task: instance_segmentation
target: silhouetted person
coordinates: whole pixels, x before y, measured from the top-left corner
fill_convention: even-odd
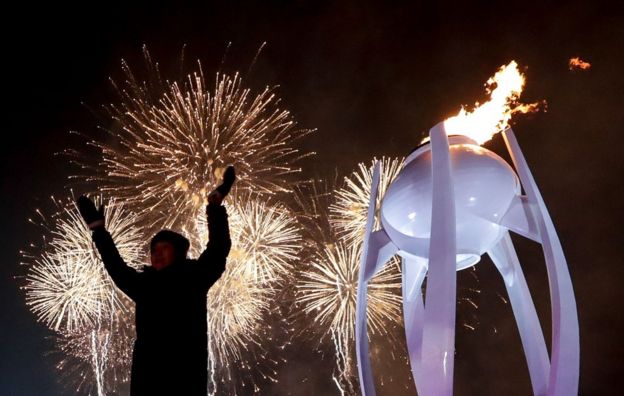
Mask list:
[[[111,236],[104,226],[103,205],[97,210],[93,202],[83,195],[78,200],[79,211],[92,231],[92,236],[106,269],[117,287],[136,303],[136,340],[134,346],[131,379],[131,396],[179,395],[184,396],[205,396],[207,392],[207,324],[206,297],[209,289],[219,278],[225,269],[226,259],[231,247],[227,214],[221,203],[235,180],[234,167],[228,167],[224,175],[223,183],[209,195],[207,209],[209,241],[205,250],[196,260],[186,258],[190,242],[183,236],[170,230],[161,230],[152,239],[150,244],[151,266],[145,266],[143,271],[139,272],[126,264],[120,255]]]

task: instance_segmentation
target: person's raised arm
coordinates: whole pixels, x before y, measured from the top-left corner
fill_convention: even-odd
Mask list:
[[[127,265],[120,255],[110,234],[105,228],[104,211],[104,206],[100,204],[99,211],[93,202],[85,196],[79,196],[77,203],[78,209],[88,227],[92,232],[92,237],[106,269],[116,286],[132,299],[135,300],[138,294],[139,286],[139,275],[135,269]]]
[[[222,184],[209,195],[208,199],[209,203],[206,208],[207,219],[209,235],[209,240],[205,249],[198,259],[198,263],[202,274],[202,278],[207,282],[209,286],[217,280],[225,270],[226,259],[229,253],[231,246],[231,242],[229,230],[228,215],[224,206],[222,206],[222,201],[228,193],[235,180],[235,172],[233,167],[229,166],[225,171]]]

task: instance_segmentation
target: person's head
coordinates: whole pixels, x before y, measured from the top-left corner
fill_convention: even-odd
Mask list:
[[[153,237],[150,243],[150,256],[152,267],[157,270],[162,269],[170,265],[174,262],[186,258],[190,243],[187,238],[175,232],[168,230],[161,230]]]

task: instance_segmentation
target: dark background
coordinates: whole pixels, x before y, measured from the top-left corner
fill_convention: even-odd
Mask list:
[[[141,68],[141,46],[145,43],[167,73],[175,73],[182,45],[187,44],[186,61],[200,58],[209,77],[216,69],[246,71],[261,42],[269,42],[247,78],[251,87],[280,84],[279,93],[302,126],[319,129],[300,143],[302,148],[319,153],[303,164],[306,174],[347,173],[357,162],[383,155],[404,156],[433,124],[455,113],[461,105],[484,99],[482,83],[501,65],[512,59],[527,67],[526,101],[546,99],[548,111],[517,119],[514,129],[555,222],[568,259],[578,302],[581,337],[580,395],[616,394],[623,375],[623,268],[621,239],[624,112],[624,12],[618,2],[501,2],[428,5],[423,2],[282,1],[245,3],[227,1],[196,4],[123,5],[107,2],[78,6],[37,6],[25,2],[3,12],[2,55],[3,130],[0,159],[2,168],[0,273],[0,395],[68,395],[45,353],[49,348],[46,329],[29,313],[14,276],[20,273],[19,250],[40,237],[37,229],[26,222],[36,207],[49,205],[49,194],[62,194],[72,168],[55,153],[73,145],[69,129],[95,135],[96,118],[82,103],[94,108],[114,97],[107,77],[121,77],[120,58]],[[455,386],[456,395],[527,395],[532,391],[511,309],[499,296],[505,289],[492,265],[485,260],[477,268],[480,288],[477,329],[458,329]],[[288,363],[280,366],[279,383],[264,385],[262,393],[304,395],[337,393],[331,381],[332,356],[323,361],[307,342],[287,348]],[[519,253],[545,329],[546,339],[550,339],[547,280],[539,246],[517,239]],[[405,365],[396,363],[395,380],[379,389],[380,394],[414,393]],[[566,61],[577,55],[593,64],[589,71],[569,72]],[[504,147],[499,136],[486,146],[500,153]],[[228,42],[232,42],[224,67],[220,65]],[[461,272],[459,282],[470,281]]]

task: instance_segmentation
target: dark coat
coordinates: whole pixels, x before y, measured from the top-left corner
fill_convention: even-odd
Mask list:
[[[209,241],[206,248],[198,259],[181,259],[159,271],[147,266],[142,273],[126,265],[120,256],[110,235],[103,227],[93,231],[93,239],[109,274],[116,285],[136,303],[136,340],[134,345],[131,380],[131,396],[184,395],[190,396],[207,394],[207,324],[206,297],[209,289],[223,272],[231,244],[226,210],[223,206],[211,204],[207,207],[208,217]]]

